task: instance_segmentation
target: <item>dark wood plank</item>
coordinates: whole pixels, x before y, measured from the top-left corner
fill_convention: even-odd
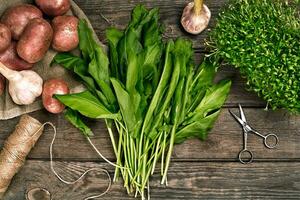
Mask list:
[[[267,162],[263,163],[256,163],[249,165],[244,165],[237,163],[216,163],[206,162],[200,163],[186,162],[180,163],[172,163],[169,173],[168,180],[168,188],[160,184],[160,176],[156,173],[151,180],[151,200],[175,200],[218,199],[300,199],[300,162],[293,163],[281,162],[271,163]],[[37,161],[27,161],[20,173],[15,177],[4,200],[24,200],[24,195],[27,190],[37,187],[42,187],[47,189],[53,194],[53,199],[68,200],[78,200],[91,195],[95,195],[105,190],[107,186],[107,180],[105,175],[96,172],[92,172],[85,178],[73,186],[69,186],[62,183],[50,172],[49,162]],[[93,163],[58,163],[57,161],[56,166],[57,171],[65,173],[63,177],[69,180],[73,180],[82,173],[84,169],[93,167],[106,168],[113,174],[113,169],[109,166],[105,164]],[[127,195],[123,187],[121,182],[116,182],[112,187],[109,193],[100,199],[109,200],[129,200],[134,198]]]
[[[265,134],[270,133],[276,133],[280,141],[277,149],[269,150],[264,147],[261,139],[254,136],[249,136],[249,148],[253,151],[255,159],[259,160],[272,159],[277,160],[300,159],[300,149],[299,145],[300,137],[300,126],[299,124],[300,116],[292,116],[283,111],[271,111],[267,112],[262,109],[245,109],[246,117],[253,127]],[[177,146],[174,151],[174,157],[177,161],[188,160],[235,160],[239,151],[242,146],[242,129],[234,120],[229,113],[227,109],[223,109],[219,118],[209,136],[207,141],[203,142],[196,139],[189,140],[182,144]],[[54,156],[56,159],[89,160],[98,160],[98,157],[86,141],[80,134],[80,132],[67,122],[62,115],[52,115],[45,112],[47,111],[42,111],[31,114],[43,122],[50,120],[57,126],[58,132],[58,136],[55,143]],[[109,137],[102,121],[89,121],[89,124],[96,134],[93,140],[96,145],[104,155],[113,160],[114,158]],[[47,127],[44,133],[29,156],[32,159],[49,159],[49,144],[53,135],[51,128]],[[0,122],[1,133],[0,136],[0,147],[2,147],[4,141],[13,130],[18,119]]]
[[[131,11],[135,5],[141,3],[145,5],[149,8],[158,7],[160,8],[160,14],[162,22],[166,28],[166,37],[170,38],[183,37],[187,38],[192,39],[195,48],[199,51],[204,52],[204,39],[206,39],[209,31],[215,24],[217,15],[218,15],[220,8],[229,0],[214,0],[206,1],[206,4],[210,9],[212,13],[212,17],[208,29],[199,35],[195,36],[189,34],[184,31],[180,24],[180,20],[182,13],[183,9],[190,0],[174,0],[170,1],[152,0],[131,0],[127,1],[111,0],[87,0],[74,0],[85,12],[93,24],[95,29],[101,40],[105,40],[105,30],[107,26],[115,26],[119,28],[123,29],[129,20]]]
[[[264,101],[260,100],[254,93],[245,91],[245,81],[239,76],[238,71],[230,67],[222,67],[216,79],[219,80],[225,77],[231,77],[233,84],[232,90],[220,117],[206,142],[202,142],[198,140],[189,140],[183,144],[176,146],[174,153],[169,175],[169,188],[159,184],[159,174],[153,177],[151,183],[152,187],[151,194],[153,200],[170,199],[187,200],[198,199],[300,199],[300,148],[298,144],[300,137],[300,116],[292,116],[283,111],[266,112],[261,109],[265,106]],[[132,0],[127,1],[109,0],[75,0],[86,13],[91,21],[100,39],[105,42],[105,29],[112,25],[123,29],[128,22],[131,9],[138,3],[142,3],[149,7],[159,6],[161,11],[161,18],[166,27],[166,38],[174,38],[180,36],[192,39],[196,53],[195,58],[199,64],[205,51],[204,41],[207,37],[209,30],[214,26],[217,14],[227,0],[212,0],[206,2],[212,12],[212,20],[208,30],[197,36],[193,36],[184,32],[180,25],[180,18],[182,10],[188,1]],[[57,178],[51,173],[49,165],[49,144],[52,138],[52,131],[48,126],[43,135],[29,156],[29,160],[19,174],[15,177],[7,194],[5,200],[23,200],[25,192],[30,188],[39,187],[45,187],[54,195],[52,199],[76,200],[104,191],[107,185],[106,176],[102,174],[92,173],[87,177],[74,186],[67,186],[59,182]],[[84,169],[92,167],[105,167],[113,174],[113,168],[102,162],[77,130],[64,120],[62,115],[52,115],[42,110],[31,114],[41,121],[51,121],[58,127],[58,135],[54,150],[54,157],[58,160],[68,160],[81,161],[69,163],[56,162],[56,168],[69,180],[75,179]],[[236,161],[236,157],[242,145],[242,138],[241,129],[229,114],[226,108],[235,107],[237,103],[241,103],[246,107],[252,107],[245,110],[247,118],[252,125],[264,133],[275,133],[279,136],[280,142],[278,148],[274,150],[265,149],[260,139],[255,137],[249,137],[249,148],[254,152],[255,162],[249,165],[242,165]],[[93,140],[105,156],[114,161],[114,157],[108,135],[102,122],[89,120],[88,124],[92,127],[96,134]],[[13,130],[19,118],[6,121],[0,121],[0,150],[3,145],[4,141]],[[114,184],[110,193],[101,199],[119,200],[134,199],[127,196],[121,182]],[[72,170],[76,174],[71,174],[68,170]],[[92,163],[83,161],[98,161]]]

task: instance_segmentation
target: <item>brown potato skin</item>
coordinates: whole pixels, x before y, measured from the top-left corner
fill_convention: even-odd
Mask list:
[[[32,5],[28,4],[21,4],[9,8],[6,10],[1,19],[1,22],[7,26],[10,30],[12,34],[12,38],[15,40],[19,40],[21,35],[29,22],[29,21],[35,18],[42,18],[43,16],[42,12],[36,7]]]
[[[53,19],[52,24],[53,29],[54,33],[53,37],[52,46],[53,49],[60,52],[66,52],[70,51],[74,49],[78,46],[79,42],[78,29],[78,25],[79,21],[77,17],[71,16],[58,16]]]
[[[33,64],[31,64],[25,61],[18,56],[16,48],[17,44],[14,40],[9,46],[7,50],[1,53],[0,54],[0,62],[1,62],[9,68],[13,70],[19,71],[31,69],[33,66]]]
[[[35,0],[35,1],[38,6],[43,12],[49,16],[55,17],[56,16],[65,15],[63,14],[67,13],[70,8],[70,1],[68,0]]]
[[[5,25],[1,23],[0,24],[0,53],[5,51],[9,46],[11,42],[12,38],[11,32],[9,28]]]
[[[55,94],[67,94],[69,93],[69,89],[67,83],[64,81],[60,79],[49,79],[51,80],[47,80],[44,84],[43,90],[42,97],[43,104],[46,110],[51,113],[56,114],[61,113],[65,108],[65,106],[60,102],[52,97]]]
[[[5,79],[0,73],[0,96],[4,93],[5,89]]]
[[[23,59],[29,63],[36,63],[40,61],[45,55],[49,48],[50,47],[53,35],[53,31],[51,26],[46,20],[37,18],[32,20],[31,20],[25,29],[17,45],[17,51],[19,56]]]

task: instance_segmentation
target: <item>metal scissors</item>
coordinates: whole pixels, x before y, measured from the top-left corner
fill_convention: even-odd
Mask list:
[[[243,110],[240,104],[239,103],[240,116],[241,117],[239,117],[230,110],[229,111],[231,114],[243,128],[243,149],[239,152],[238,157],[239,161],[244,164],[247,164],[252,162],[253,160],[253,155],[252,151],[248,150],[247,142],[248,138],[248,134],[252,133],[262,138],[265,146],[266,147],[270,149],[272,149],[276,147],[279,141],[277,135],[273,134],[263,135],[254,129],[250,127],[246,120]],[[246,159],[245,157],[248,153],[248,157]]]

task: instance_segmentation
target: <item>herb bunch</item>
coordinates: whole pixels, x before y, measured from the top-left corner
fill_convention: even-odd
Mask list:
[[[79,77],[88,89],[82,93],[63,95],[56,95],[56,98],[68,107],[65,116],[75,127],[79,128],[90,143],[94,147],[90,139],[92,131],[82,120],[82,115],[94,119],[105,119],[108,131],[116,158],[115,182],[121,176],[128,193],[139,195],[144,199],[147,195],[145,191],[149,188],[149,178],[155,171],[158,162],[160,162],[160,171],[162,178],[162,184],[167,184],[167,176],[174,144],[182,142],[191,137],[195,137],[204,140],[217,118],[230,90],[231,82],[225,79],[216,84],[212,82],[216,73],[216,67],[206,60],[197,68],[193,61],[193,49],[190,41],[179,38],[174,41],[162,42],[162,35],[163,31],[159,22],[159,16],[158,9],[147,10],[144,6],[140,5],[133,10],[131,20],[125,30],[119,30],[115,28],[108,28],[106,34],[109,44],[109,55],[106,54],[93,38],[92,32],[85,21],[80,21],[79,30],[81,57],[75,56],[69,53],[61,53],[56,55],[53,62],[59,64],[73,72]],[[117,138],[113,133],[113,124],[117,131]]]
[[[212,51],[211,56],[215,57],[217,61],[222,61],[238,68],[242,76],[246,77],[248,89],[255,92],[266,101],[271,108],[284,108],[292,112],[300,112],[300,26],[299,9],[300,1],[264,0],[231,0],[219,15],[216,26],[212,31],[210,35],[210,39],[207,44]]]

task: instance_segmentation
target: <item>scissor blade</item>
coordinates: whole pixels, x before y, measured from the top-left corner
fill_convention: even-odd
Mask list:
[[[245,122],[246,122],[246,119],[242,108],[240,104],[239,105],[240,115],[242,120]]]
[[[241,126],[244,126],[245,122],[235,114],[230,110],[229,109],[230,114],[237,120],[237,122],[241,124]]]

